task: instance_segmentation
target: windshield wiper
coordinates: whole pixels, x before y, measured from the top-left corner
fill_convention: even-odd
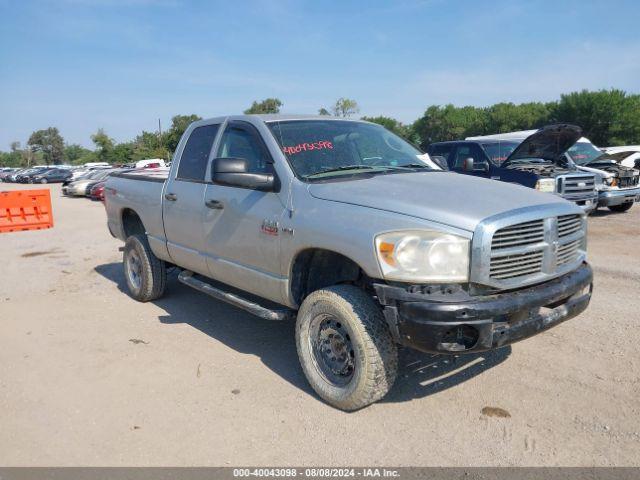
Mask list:
[[[346,170],[377,169],[382,167],[376,167],[368,165],[347,165],[323,170],[310,174],[306,176],[307,178],[322,174],[341,171]]]
[[[425,168],[430,169],[432,168],[427,165],[422,163],[410,163],[408,164],[398,165],[397,168]]]

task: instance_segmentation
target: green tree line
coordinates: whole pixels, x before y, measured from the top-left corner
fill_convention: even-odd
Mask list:
[[[443,105],[430,105],[422,116],[411,124],[405,124],[389,116],[361,117],[366,120],[380,124],[416,144],[425,146],[432,142],[462,139],[468,136],[501,133],[519,130],[535,129],[550,123],[571,123],[581,126],[586,136],[599,146],[640,144],[640,95],[627,93],[618,89],[593,91],[586,90],[561,95],[559,100],[550,102],[498,103],[487,107]],[[169,159],[177,147],[180,138],[190,123],[200,119],[196,114],[173,116],[170,128],[163,132],[144,131],[131,141],[118,143],[100,128],[90,137],[95,147],[93,151],[76,144],[66,144],[58,129],[54,127],[33,132],[24,148],[19,142],[12,142],[9,152],[0,152],[0,166],[24,166],[43,163],[52,164],[82,164],[87,162],[102,161],[114,164],[122,164],[142,159],[153,158]],[[356,100],[341,97],[329,108],[320,108],[318,114],[348,117],[356,115],[360,109]],[[254,101],[244,113],[278,113],[284,102],[277,98],[268,98],[261,101]]]

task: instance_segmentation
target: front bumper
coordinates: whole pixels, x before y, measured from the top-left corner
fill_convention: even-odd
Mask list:
[[[596,209],[598,205],[598,196],[596,195],[586,198],[574,198],[567,196],[560,195],[565,199],[574,203],[582,208],[584,212],[588,214]]]
[[[598,191],[598,206],[601,207],[615,206],[631,202],[636,202],[640,201],[640,185],[639,187],[605,190]]]
[[[485,296],[473,296],[457,293],[455,301],[448,301],[440,294],[436,297],[421,293],[410,293],[404,288],[381,284],[374,284],[377,296],[384,309],[385,317],[392,333],[399,343],[424,352],[453,354],[484,351],[501,347],[537,334],[579,314],[587,308],[591,297],[593,275],[590,266],[584,262],[578,269],[559,278],[534,286],[514,291]]]

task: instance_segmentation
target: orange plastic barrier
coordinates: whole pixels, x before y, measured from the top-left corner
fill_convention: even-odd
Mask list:
[[[36,190],[6,191],[0,192],[0,233],[16,231],[35,230],[44,229],[53,227],[53,220],[50,193],[48,189]]]

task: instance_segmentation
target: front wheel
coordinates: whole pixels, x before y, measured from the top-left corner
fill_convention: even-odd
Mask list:
[[[396,380],[398,359],[397,349],[380,308],[369,295],[359,288],[348,285],[339,285],[315,291],[304,300],[298,313],[296,325],[296,343],[298,354],[305,376],[316,393],[329,404],[346,411],[352,411],[368,406],[385,396]]]
[[[157,299],[163,295],[166,285],[166,267],[165,262],[157,258],[150,249],[146,236],[138,234],[130,236],[126,240],[123,258],[124,271],[127,285],[130,293],[133,298],[142,302],[146,302]]]
[[[629,202],[618,205],[610,206],[608,207],[611,211],[620,213],[628,211],[633,205],[633,202]]]
[[[40,180],[41,185],[42,184],[46,184],[47,183],[47,179],[44,178]]]

